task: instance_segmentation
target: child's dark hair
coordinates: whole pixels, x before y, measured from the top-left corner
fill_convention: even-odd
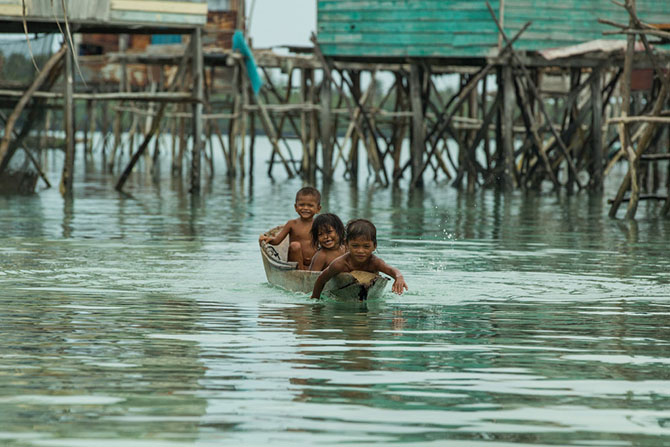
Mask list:
[[[337,215],[330,213],[318,214],[314,219],[310,231],[312,239],[312,243],[314,247],[319,247],[318,240],[319,230],[325,230],[329,227],[333,228],[339,239],[339,244],[343,246],[345,239],[345,230],[344,225]]]
[[[377,246],[376,233],[376,228],[373,223],[366,219],[355,219],[348,222],[346,228],[346,241],[362,237],[371,240]]]
[[[310,186],[308,186],[300,189],[296,194],[295,201],[297,202],[300,196],[313,196],[317,199],[317,203],[320,204],[321,196],[320,192],[315,188]]]

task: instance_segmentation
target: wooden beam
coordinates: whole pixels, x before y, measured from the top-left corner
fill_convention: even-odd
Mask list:
[[[0,175],[8,164],[9,160],[7,157],[14,127],[21,113],[39,88],[47,79],[54,68],[64,56],[67,50],[65,44],[61,49],[50,58],[44,66],[42,70],[37,76],[27,91],[21,95],[21,98],[8,118],[5,126],[3,139],[0,142]]]
[[[138,12],[152,12],[180,14],[207,15],[208,9],[207,3],[200,3],[179,1],[135,0],[111,0],[110,5],[110,10],[140,11]]]

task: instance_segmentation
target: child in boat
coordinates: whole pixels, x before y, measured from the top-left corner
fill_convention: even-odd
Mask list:
[[[357,270],[370,272],[375,274],[382,272],[392,277],[394,281],[392,291],[400,295],[404,290],[408,290],[408,286],[399,270],[389,265],[373,254],[377,246],[376,235],[376,227],[367,219],[355,219],[347,223],[345,240],[347,253],[335,259],[320,275],[315,283],[311,298],[318,299],[326,283],[337,274]]]
[[[312,243],[317,250],[312,259],[310,270],[315,271],[323,271],[332,261],[346,252],[344,244],[345,238],[345,229],[343,223],[337,215],[330,213],[325,213],[314,218],[311,230]]]
[[[288,221],[279,232],[273,237],[262,233],[259,238],[259,242],[266,242],[272,245],[278,245],[288,234],[289,240],[288,262],[297,262],[297,268],[300,270],[308,270],[313,256],[316,250],[312,243],[310,231],[312,226],[314,215],[318,214],[321,208],[320,201],[321,196],[318,190],[312,187],[304,187],[297,192],[294,207],[300,217]]]

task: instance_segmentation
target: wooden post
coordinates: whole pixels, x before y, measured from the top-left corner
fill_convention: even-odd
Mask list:
[[[172,175],[181,177],[182,173],[183,160],[186,149],[187,142],[186,131],[186,117],[178,117],[178,149],[176,158],[173,159],[172,166]],[[185,108],[181,105],[178,110],[182,110]]]
[[[10,149],[10,144],[13,134],[14,127],[22,111],[26,107],[34,93],[46,82],[48,83],[48,77],[54,78],[55,74],[53,71],[56,70],[57,65],[62,57],[68,57],[64,46],[59,52],[52,56],[44,67],[42,71],[35,79],[28,90],[24,94],[16,105],[14,109],[7,119],[4,130],[4,135],[0,143],[0,174],[5,169],[9,162],[13,153]]]
[[[411,185],[419,187],[423,186],[422,174],[423,160],[423,155],[425,148],[425,141],[426,137],[425,133],[423,107],[422,94],[422,80],[423,74],[421,69],[417,63],[412,63],[410,67],[410,76],[409,80],[410,88],[410,99],[412,114],[412,128],[411,149],[410,153],[411,161],[411,176],[412,178]]]
[[[358,184],[359,168],[359,137],[357,132],[353,132],[351,135],[350,164],[349,168],[351,175],[351,180],[354,185]],[[360,71],[351,71],[349,74],[352,82],[351,89],[351,94],[356,100],[360,101],[361,94],[360,75]]]
[[[250,117],[249,129],[250,135],[250,139],[248,159],[248,172],[250,177],[253,178],[254,165],[255,151],[256,135],[255,120],[256,114],[251,112]],[[212,152],[212,159],[213,157],[213,150]]]
[[[581,74],[581,68],[575,67],[570,67],[570,83],[571,87],[570,91],[573,92],[577,90],[580,84]],[[577,101],[575,101],[566,111],[569,121],[571,125],[579,126],[579,111],[577,105]],[[566,185],[566,190],[568,194],[573,194],[574,185],[577,180],[576,173],[571,170],[568,170],[568,179]],[[571,145],[571,141],[567,140],[565,144]],[[571,136],[573,140],[577,133]]]
[[[63,168],[62,176],[59,189],[62,196],[69,196],[72,194],[74,162],[75,156],[75,132],[73,91],[74,87],[73,56],[72,49],[67,43],[67,52],[65,55],[64,104],[65,149],[65,158]]]
[[[303,156],[301,166],[302,174],[304,178],[309,176],[310,159],[308,139],[308,112],[303,109],[300,115],[300,137],[303,148]],[[307,69],[303,68],[300,71],[301,84],[300,85],[300,97],[303,104],[307,103],[308,97]]]
[[[312,184],[314,184],[316,180],[317,165],[316,154],[318,134],[318,118],[316,110],[309,111],[309,158],[310,162],[309,169],[309,176],[308,181]],[[314,69],[308,69],[309,88],[308,92],[309,96],[309,103],[311,106],[316,105],[317,101],[316,97],[317,93],[315,85],[315,73]]]
[[[394,186],[397,186],[401,176],[402,176],[402,168],[400,160],[402,153],[402,147],[406,134],[406,121],[405,117],[395,118],[393,122],[394,129],[393,130],[393,146],[394,150],[393,157],[393,172],[392,176]],[[406,110],[407,104],[405,90],[403,86],[404,78],[401,73],[397,72],[395,74],[395,90],[396,94],[395,103],[395,111]]]
[[[332,103],[332,91],[330,77],[325,76],[321,85],[321,107],[320,132],[322,151],[322,161],[323,181],[327,183],[332,181],[332,158],[334,146],[333,141],[333,136],[336,135],[333,131],[333,119],[331,111]]]
[[[202,43],[202,28],[196,28],[192,33],[192,38],[191,47],[193,52],[192,67],[193,91],[195,101],[192,106],[192,123],[193,141],[192,156],[191,193],[198,194],[200,190],[201,168],[201,157],[203,138],[203,116],[204,88],[204,63]]]
[[[592,164],[590,188],[597,190],[603,190],[603,133],[602,129],[603,123],[603,112],[602,89],[603,85],[602,70],[600,67],[594,67],[591,80],[592,114],[592,134],[591,136]]]
[[[108,171],[112,173],[114,166],[117,152],[121,144],[121,134],[122,118],[123,116],[121,110],[116,110],[113,127],[114,135],[114,142],[108,162]],[[127,64],[124,57],[120,64],[119,92],[122,93],[126,92],[127,88]],[[128,34],[121,34],[119,37],[119,52],[123,54],[127,50],[129,38]]]
[[[239,121],[241,117],[242,101],[240,92],[241,84],[241,76],[243,76],[239,64],[235,64],[232,81],[233,95],[233,113],[234,117],[229,122],[228,134],[229,138],[229,158],[230,162],[228,166],[228,175],[234,178],[237,174],[238,134]]]
[[[89,132],[89,128],[94,126],[94,119],[91,119],[92,116],[93,102],[90,98],[86,102],[86,117],[89,121],[89,125],[87,126],[85,121],[83,124],[83,131],[84,151],[83,151],[85,158],[92,150],[92,145],[89,145]],[[90,134],[92,136],[94,131],[91,129]]]
[[[468,175],[467,180],[467,193],[473,193],[477,182],[477,173],[474,164],[471,160],[476,160],[476,152],[477,144],[471,150],[466,152],[467,171]],[[477,111],[478,103],[478,92],[475,88],[470,94],[468,107],[469,117],[474,120],[478,117],[478,109]],[[478,131],[472,130],[469,136],[466,140],[471,143],[473,143]]]
[[[503,162],[504,163],[503,172],[503,187],[508,190],[515,188],[515,178],[514,174],[515,170],[514,155],[514,136],[513,132],[514,116],[515,94],[512,68],[510,63],[502,67],[503,104],[502,111],[502,124],[501,122]]]
[[[250,90],[250,85],[248,73],[243,62],[240,63],[241,71],[240,70],[241,78],[240,89],[241,95],[241,117],[239,123],[238,132],[240,141],[238,166],[240,175],[244,177],[246,173],[245,167],[246,143],[246,139],[249,121],[248,116],[249,116],[248,107],[250,104],[250,98],[249,94]]]
[[[625,148],[629,163],[630,182],[631,186],[631,192],[626,215],[627,219],[634,218],[637,208],[639,197],[638,172],[637,173],[638,162],[636,154],[631,145],[630,135],[628,125],[624,123],[619,123],[619,130],[621,145]],[[627,37],[627,46],[622,83],[622,117],[630,115],[631,104],[630,103],[631,95],[630,91],[633,65],[634,49],[636,38],[635,34],[629,34]],[[626,0],[626,3],[632,6],[635,11],[635,0]],[[629,26],[634,27],[634,21],[632,16],[629,21]]]

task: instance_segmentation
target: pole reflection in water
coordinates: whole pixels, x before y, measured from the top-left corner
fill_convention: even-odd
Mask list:
[[[29,197],[0,196],[0,355],[0,444],[14,447],[95,445],[140,446],[374,444],[480,446],[544,445],[657,446],[670,444],[669,300],[670,261],[667,255],[670,221],[651,217],[625,222],[607,218],[606,194],[564,196],[482,190],[471,195],[428,183],[424,191],[335,183],[322,189],[324,211],[336,212],[345,221],[357,217],[370,218],[377,226],[380,257],[403,272],[411,290],[399,297],[387,292],[384,301],[349,304],[319,302],[270,286],[265,279],[257,244],[258,234],[293,217],[295,192],[303,185],[300,179],[267,181],[260,162],[253,178],[228,178],[222,173],[204,183],[201,197],[193,199],[183,182],[140,170],[130,180],[125,195],[113,191],[114,180],[88,159],[85,177],[75,175],[74,197],[65,201],[54,188]],[[49,162],[49,178],[57,178],[61,164]]]

